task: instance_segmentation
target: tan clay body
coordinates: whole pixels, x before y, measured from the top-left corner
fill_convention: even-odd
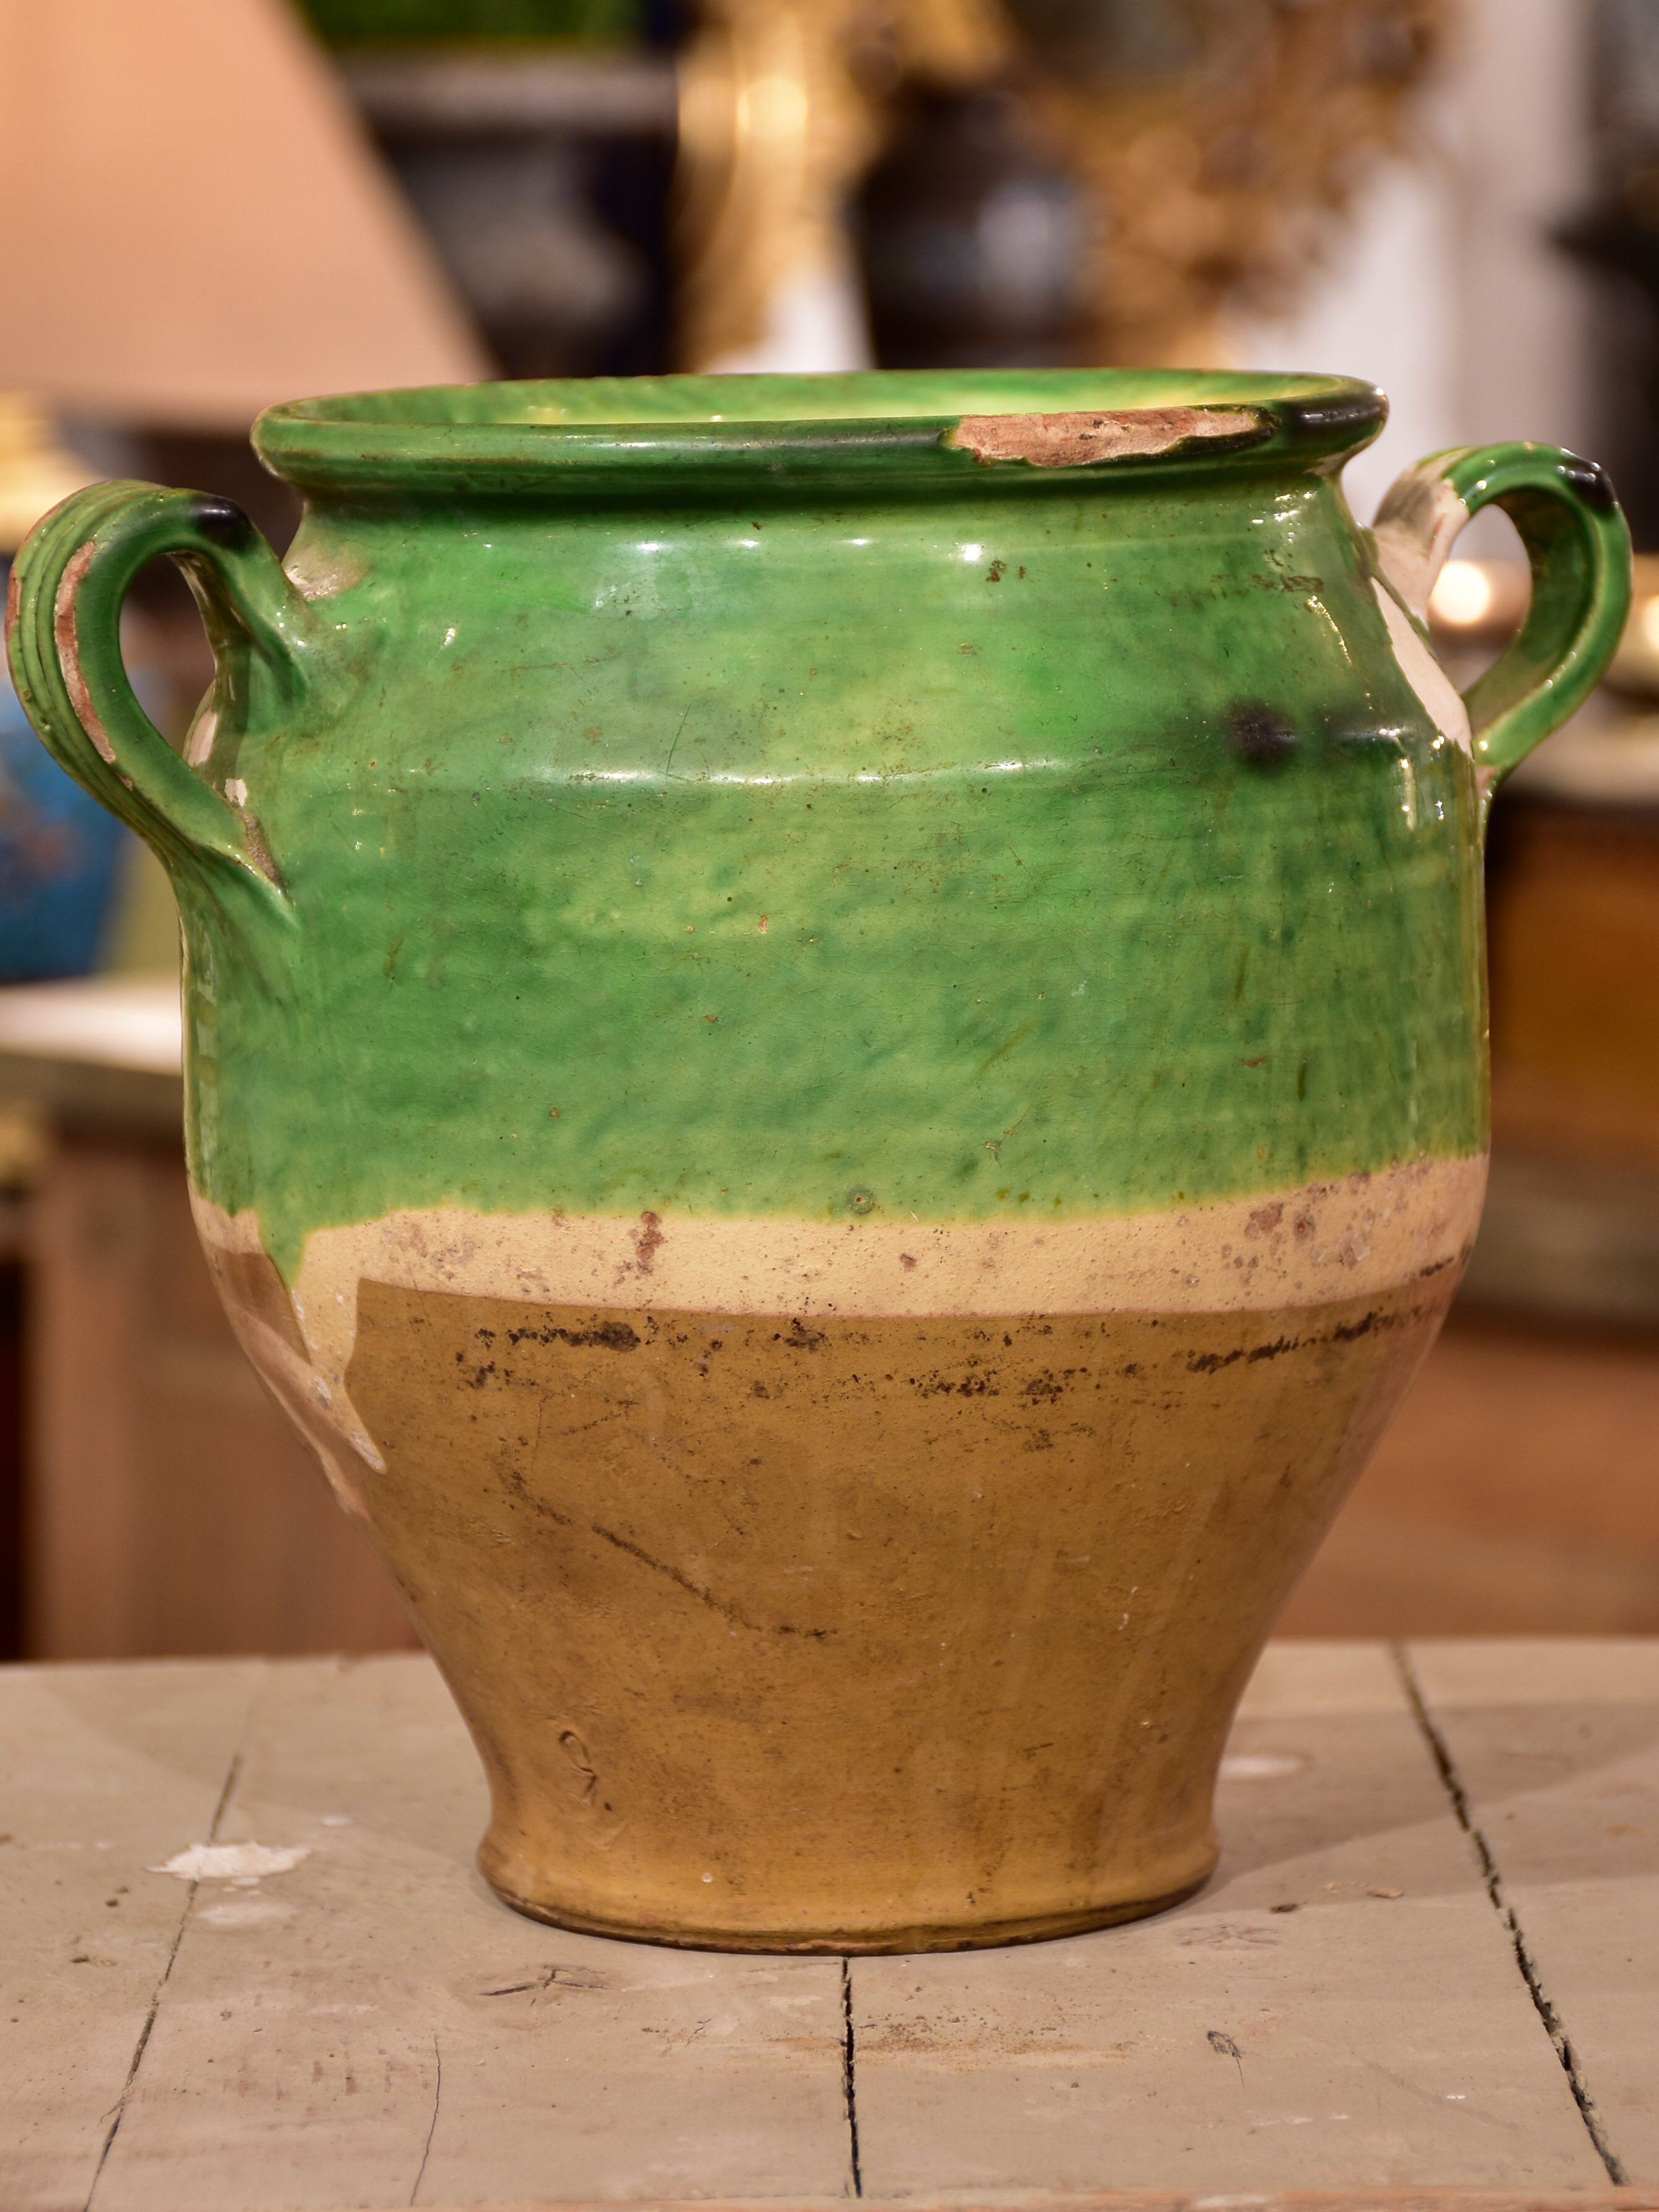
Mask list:
[[[1145,1913],[1201,1883],[1215,1860],[1210,1795],[1231,1716],[1262,1637],[1439,1327],[1477,1217],[1485,1164],[1476,1160],[1173,1217],[1143,1217],[1094,1239],[960,1236],[945,1254],[895,1250],[860,1224],[787,1248],[798,1281],[791,1310],[767,1293],[766,1236],[751,1224],[747,1271],[694,1224],[617,1223],[602,1241],[559,1221],[408,1220],[323,1241],[293,1305],[241,1224],[201,1209],[209,1251],[246,1343],[316,1437],[324,1389],[344,1421],[331,1451],[474,1730],[495,1807],[480,1863],[520,1909],[574,1928],[731,1948],[875,1952],[1033,1939]],[[964,1307],[1040,1273],[1054,1296],[1099,1299],[1098,1264],[1133,1285],[1132,1251],[1170,1301],[1165,1310],[925,1311],[946,1294]],[[711,1241],[724,1279],[750,1285],[747,1311],[690,1310],[671,1301],[702,1272]],[[525,1276],[566,1274],[606,1293],[575,1304],[526,1296]],[[879,1303],[884,1261],[897,1313],[826,1311],[832,1297]],[[311,1335],[319,1358],[302,1377],[292,1358]]]

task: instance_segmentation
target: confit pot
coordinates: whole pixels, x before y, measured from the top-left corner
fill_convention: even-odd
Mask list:
[[[80,493],[41,525],[15,568],[10,643],[18,690],[48,746],[167,863],[185,937],[189,1165],[201,1234],[240,1338],[388,1561],[479,1745],[494,1801],[480,1864],[511,1905],[568,1927],[702,1946],[854,1952],[983,1944],[1078,1930],[1156,1910],[1201,1884],[1215,1861],[1212,1788],[1232,1711],[1272,1623],[1434,1337],[1477,1227],[1487,1145],[1481,844],[1492,782],[1584,697],[1618,638],[1628,596],[1628,540],[1601,472],[1556,449],[1516,444],[1439,455],[1401,480],[1370,534],[1349,515],[1339,471],[1383,420],[1374,389],[1337,379],[1122,371],[608,381],[402,392],[276,408],[255,442],[307,503],[285,563],[225,501],[129,483]],[[1490,500],[1516,520],[1534,568],[1523,632],[1464,701],[1429,653],[1425,596],[1456,529]],[[190,575],[216,647],[218,677],[180,754],[149,725],[122,676],[116,622],[128,582],[160,553]]]

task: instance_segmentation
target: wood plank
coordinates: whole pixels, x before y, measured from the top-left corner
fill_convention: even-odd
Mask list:
[[[1062,2197],[1024,2196],[1012,2201],[1018,2207],[1048,2206],[1058,2212],[1659,2212],[1659,2193],[1642,2188],[1613,2187],[1600,2191],[1522,2192],[1468,2189],[1355,2189],[1263,2192],[1223,2198],[1166,2191],[1121,2190],[1068,2193]],[[539,2203],[492,2206],[489,2212],[601,2212],[600,2204],[543,2199]],[[649,2212],[732,2212],[732,2200],[654,2201]],[[836,2212],[847,2200],[794,2198],[769,2212]],[[949,2212],[1011,2212],[1011,2199],[1002,2196],[993,2207],[953,2198]],[[893,2201],[907,2212],[919,2212],[930,2200],[911,2197]],[[860,2199],[869,2212],[882,2212],[881,2200]],[[744,2201],[743,2212],[767,2212],[753,2200]],[[432,2212],[470,2212],[470,2207],[432,2208]]]
[[[243,1664],[0,1669],[0,2123],[6,2212],[81,2212],[182,1922],[186,1890],[143,1871],[210,1829],[262,1666]]]
[[[1659,1640],[1553,1641],[1418,1644],[1409,1654],[1431,1717],[1495,1866],[1498,1881],[1545,2000],[1559,2016],[1580,2081],[1620,2172],[1635,2183],[1659,2184],[1659,2065],[1654,2043],[1659,2020]]]
[[[848,2178],[841,1968],[836,1960],[740,1958],[608,1942],[539,1926],[498,1904],[471,1865],[487,1808],[481,1773],[453,1707],[428,1661],[394,1657],[360,1662],[278,1662],[250,1735],[222,1838],[309,1853],[299,1865],[245,1888],[204,1881],[95,2200],[94,2212],[287,2212],[343,2203],[477,2203],[538,2196],[840,2195]]]
[[[1153,1921],[1006,1953],[854,1962],[856,2106],[864,2191],[870,2196],[1113,2186],[1228,2191],[1299,2186],[1481,2185],[1531,2191],[1594,2187],[1607,2179],[1527,1992],[1434,1764],[1386,1655],[1371,1647],[1285,1644],[1269,1650],[1239,1721],[1220,1797],[1224,1861],[1201,1896]]]

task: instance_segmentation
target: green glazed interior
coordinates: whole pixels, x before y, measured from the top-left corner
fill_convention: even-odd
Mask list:
[[[1178,406],[1258,405],[1297,401],[1377,398],[1372,387],[1356,380],[1327,375],[1147,368],[877,371],[823,374],[617,377],[410,388],[298,401],[271,409],[264,418],[267,442],[280,443],[291,425],[336,422],[411,425],[490,424],[726,423],[962,417],[971,415]]]

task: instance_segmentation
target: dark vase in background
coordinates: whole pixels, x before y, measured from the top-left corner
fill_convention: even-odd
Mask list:
[[[1060,365],[1077,357],[1085,209],[1077,186],[1041,140],[1018,93],[1000,86],[963,93],[918,89],[906,97],[890,149],[867,177],[856,207],[856,227],[877,359],[885,367]]]

